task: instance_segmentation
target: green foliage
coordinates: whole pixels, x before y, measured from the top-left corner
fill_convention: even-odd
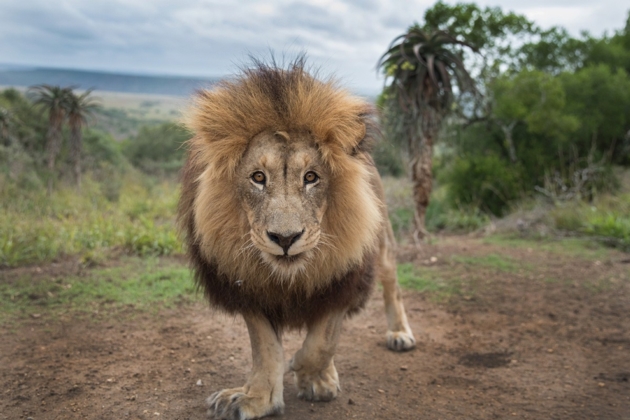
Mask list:
[[[177,172],[181,167],[183,163],[184,155],[183,143],[191,137],[191,134],[184,128],[181,125],[169,122],[156,126],[146,126],[141,129],[137,136],[126,141],[124,145],[124,152],[133,165],[150,174],[169,174]]]
[[[464,40],[459,40],[449,33],[438,30],[428,30],[415,24],[405,33],[394,39],[386,52],[379,61],[378,65],[383,71],[387,77],[391,77],[390,91],[394,100],[404,102],[409,109],[408,114],[417,109],[421,116],[425,113],[422,108],[427,107],[446,112],[454,99],[454,88],[461,92],[474,91],[474,84],[462,60],[462,48],[474,48]]]
[[[513,122],[524,122],[529,132],[533,134],[541,134],[560,141],[566,140],[579,126],[579,122],[577,118],[564,112],[565,106],[565,93],[560,80],[540,71],[522,71],[512,77],[505,75],[496,79],[491,84],[493,102],[493,115],[504,125]]]
[[[128,174],[122,182],[118,200],[110,200],[102,190],[102,185],[89,178],[85,180],[80,194],[73,189],[63,188],[49,197],[41,189],[25,192],[16,184],[0,177],[0,211],[4,215],[0,220],[0,266],[14,266],[31,263],[39,263],[54,260],[67,255],[91,255],[108,252],[112,248],[119,247],[133,254],[146,255],[161,255],[181,252],[181,245],[177,238],[173,220],[178,196],[176,188],[170,183],[164,182],[149,189],[132,174]]]
[[[534,31],[534,24],[524,16],[511,12],[505,13],[498,7],[491,7],[481,8],[474,3],[458,3],[454,5],[447,4],[442,1],[438,1],[430,8],[425,11],[424,20],[424,27],[436,30],[441,30],[465,40],[478,50],[489,49],[501,45],[501,41],[512,35],[517,35]],[[502,46],[501,53],[507,55],[509,46]]]
[[[454,232],[470,232],[478,230],[487,225],[489,221],[489,217],[478,208],[473,206],[463,207],[457,207],[447,206],[446,201],[433,198],[427,209],[426,220],[427,229],[431,232],[443,231]]]
[[[607,195],[590,204],[582,203],[577,203],[555,207],[551,214],[552,219],[556,228],[561,230],[580,233],[593,237],[605,244],[626,250],[630,250],[630,194],[623,194],[617,197]]]
[[[538,35],[537,39],[526,42],[518,49],[518,61],[512,65],[513,70],[532,69],[536,69],[549,74],[558,74],[564,71],[575,71],[581,67],[586,59],[589,49],[589,45],[588,40],[572,38],[565,28],[555,27],[545,30],[538,30]]]
[[[496,155],[491,154],[486,156],[477,156],[466,158],[457,158],[449,169],[443,174],[442,179],[448,186],[448,198],[452,206],[462,205],[466,207],[477,206],[483,210],[497,216],[502,216],[509,207],[510,202],[521,197],[523,189],[521,177],[521,170],[519,166],[511,165]]]
[[[572,140],[580,155],[585,156],[592,147],[600,156],[609,154],[613,161],[619,163],[628,162],[628,131],[630,127],[630,78],[624,70],[613,71],[606,65],[601,65],[585,68],[573,74],[567,73],[560,76],[567,97],[567,111],[580,121],[580,128]],[[625,144],[627,150],[622,150]]]
[[[441,136],[447,142],[441,146],[442,174],[437,185],[448,190],[448,199],[438,211],[437,206],[428,209],[427,224],[430,219],[434,229],[444,225],[443,219],[449,210],[476,209],[495,215],[502,215],[514,200],[548,190],[550,186],[563,191],[575,188],[578,194],[559,194],[590,200],[603,191],[612,191],[616,182],[609,165],[630,165],[630,15],[624,28],[599,38],[584,33],[579,37],[572,37],[564,28],[558,27],[543,30],[524,17],[495,8],[482,8],[473,3],[444,4],[441,0],[425,12],[424,20],[411,28],[425,34],[424,38],[408,34],[402,38],[395,57],[396,44],[383,57],[384,69],[388,75],[411,77],[418,71],[429,72],[427,56],[418,54],[431,43],[429,34],[439,31],[483,53],[478,59],[456,45],[445,43],[444,47],[458,53],[460,59],[475,76],[478,91],[486,96],[481,100],[458,94],[451,109],[457,117],[448,119]],[[432,134],[430,124],[419,124],[421,115],[418,111],[406,121],[404,103],[396,99],[396,92],[387,85],[379,99],[383,109],[385,135],[396,144],[404,144],[407,152],[412,151],[413,139]],[[433,86],[440,90],[439,69],[435,68]],[[440,113],[433,113],[426,120],[439,125]],[[403,43],[418,38],[418,50]]]

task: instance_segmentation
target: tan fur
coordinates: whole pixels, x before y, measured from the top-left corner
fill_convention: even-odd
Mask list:
[[[189,144],[196,165],[206,168],[198,179],[198,195],[195,201],[193,215],[203,252],[208,259],[215,259],[225,274],[239,279],[262,278],[272,282],[281,280],[256,254],[240,252],[247,246],[249,226],[241,210],[241,200],[234,188],[235,170],[252,138],[264,132],[283,132],[308,131],[314,138],[325,161],[333,172],[327,208],[321,229],[329,235],[329,246],[323,247],[304,272],[294,279],[308,295],[360,262],[366,253],[374,249],[382,223],[382,203],[371,187],[371,175],[363,160],[351,156],[352,151],[365,136],[366,128],[361,116],[372,111],[368,104],[337,88],[333,82],[324,83],[316,81],[305,73],[296,79],[295,95],[285,119],[281,119],[265,92],[260,91],[250,77],[223,82],[213,89],[199,94],[186,120],[189,128],[196,134]],[[245,287],[259,287],[260,283],[246,283]]]
[[[395,243],[388,220],[381,183],[367,147],[371,139],[372,106],[340,89],[333,81],[322,82],[310,77],[299,62],[287,70],[260,65],[197,95],[185,121],[195,136],[188,143],[189,154],[184,174],[179,217],[199,283],[212,303],[228,311],[242,314],[246,321],[252,345],[253,371],[245,386],[216,392],[209,398],[210,415],[220,419],[251,419],[283,411],[282,384],[283,359],[281,336],[283,328],[307,326],[308,331],[305,341],[290,363],[301,398],[319,401],[334,399],[341,388],[333,360],[344,317],[359,310],[367,300],[374,274],[382,280],[388,323],[387,345],[390,349],[400,351],[413,348],[415,341],[407,321],[396,277]],[[269,234],[286,228],[287,233],[302,232],[296,242],[285,249]],[[304,175],[314,168],[319,172],[318,185],[302,184]],[[265,185],[253,181],[256,172],[265,172]]]

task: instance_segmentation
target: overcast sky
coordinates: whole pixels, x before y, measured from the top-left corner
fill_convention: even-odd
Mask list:
[[[204,76],[222,76],[234,71],[237,64],[246,61],[247,53],[266,56],[271,49],[276,53],[307,51],[309,62],[320,67],[327,73],[335,72],[347,87],[358,93],[376,94],[382,86],[382,80],[374,69],[376,61],[392,39],[415,21],[421,20],[424,11],[434,3],[428,0],[269,0],[265,1],[245,0],[236,1],[201,0],[0,0],[0,63],[140,73]],[[482,0],[477,4],[497,6],[526,15],[543,27],[562,25],[575,35],[584,29],[596,35],[624,27],[630,3],[622,0]]]

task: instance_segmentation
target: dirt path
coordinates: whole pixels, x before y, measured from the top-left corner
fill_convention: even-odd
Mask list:
[[[628,255],[609,251],[600,256],[557,253],[548,250],[487,244],[478,239],[458,238],[441,241],[418,252],[409,248],[401,250],[400,260],[417,265],[428,276],[460,277],[457,291],[436,302],[435,295],[407,290],[405,300],[419,348],[405,354],[390,353],[384,346],[385,322],[381,297],[376,293],[364,312],[346,323],[336,362],[343,388],[339,398],[331,403],[308,403],[297,399],[291,376],[285,378],[285,419],[526,419],[630,419],[630,261]],[[200,303],[133,316],[129,313],[99,314],[93,319],[48,319],[46,314],[0,328],[0,419],[205,419],[204,399],[211,393],[225,387],[241,386],[250,366],[249,342],[243,322],[212,313]],[[301,336],[295,333],[284,337],[287,358],[299,347]]]

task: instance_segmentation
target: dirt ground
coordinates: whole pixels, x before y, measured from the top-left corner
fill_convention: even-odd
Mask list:
[[[386,330],[382,299],[377,291],[364,312],[347,322],[335,359],[343,390],[334,402],[313,404],[299,400],[290,375],[285,376],[285,419],[630,419],[630,255],[607,250],[602,258],[523,247],[510,247],[465,237],[441,240],[418,251],[409,247],[401,249],[399,259],[430,270],[433,274],[458,272],[464,285],[458,292],[438,300],[434,294],[406,290],[405,302],[418,345],[414,351],[398,354],[386,350],[384,339]],[[130,313],[98,314],[92,319],[49,319],[45,314],[0,327],[0,419],[205,419],[205,398],[218,389],[243,385],[250,365],[250,350],[244,322],[214,313],[198,302],[173,309],[135,315]],[[488,255],[507,257],[515,267],[474,265]],[[299,348],[302,335],[295,333],[285,336],[286,359]],[[47,272],[45,266],[33,275],[33,281],[41,281]]]

